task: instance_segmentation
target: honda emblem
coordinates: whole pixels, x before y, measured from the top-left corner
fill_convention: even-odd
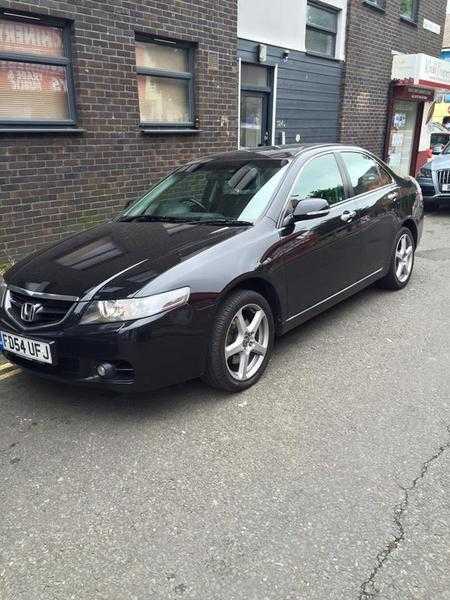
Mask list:
[[[35,321],[39,311],[42,307],[42,304],[24,303],[21,309],[21,318],[23,322],[31,323]]]

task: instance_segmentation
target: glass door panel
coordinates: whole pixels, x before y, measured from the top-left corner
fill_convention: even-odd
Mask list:
[[[241,97],[241,111],[240,120],[241,124],[240,141],[241,147],[256,147],[264,145],[268,142],[268,133],[267,128],[268,116],[267,112],[268,106],[268,102],[267,95],[262,93],[242,92]]]
[[[415,135],[418,111],[418,104],[414,102],[404,101],[396,101],[394,104],[393,119],[391,126],[389,142],[389,158],[388,163],[391,168],[401,176],[407,176],[410,174],[411,164]]]

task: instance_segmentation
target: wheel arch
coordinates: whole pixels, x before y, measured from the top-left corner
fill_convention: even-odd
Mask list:
[[[239,289],[252,290],[262,295],[267,301],[271,307],[274,319],[276,334],[280,334],[282,330],[283,316],[283,311],[280,297],[274,285],[265,278],[256,276],[251,276],[242,278],[231,283],[223,292],[220,298],[220,302],[222,302],[232,293]]]
[[[407,218],[402,224],[402,226],[408,228],[411,232],[413,236],[415,247],[417,247],[418,241],[418,228],[413,218]]]

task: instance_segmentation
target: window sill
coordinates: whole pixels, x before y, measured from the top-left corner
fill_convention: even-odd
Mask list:
[[[201,133],[203,131],[201,129],[189,128],[150,128],[142,127],[141,130],[143,135],[172,135],[176,134],[180,135],[195,134]]]
[[[400,16],[400,21],[413,27],[417,28],[418,26],[418,22],[405,16]]]
[[[306,51],[305,53],[308,57],[309,56],[317,58],[321,58],[327,60],[340,63],[343,62],[341,59],[324,54],[319,53],[310,51]]]
[[[57,127],[59,128],[51,127],[14,127],[2,126],[0,123],[0,134],[75,134],[77,135],[85,133],[85,129],[70,127]]]
[[[385,7],[379,6],[369,0],[363,0],[363,4],[368,7],[382,14],[385,14]]]

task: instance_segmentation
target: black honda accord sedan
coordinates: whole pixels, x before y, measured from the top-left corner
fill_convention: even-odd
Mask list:
[[[423,199],[416,180],[400,178],[370,153],[352,146],[318,144],[227,153],[192,162],[169,175],[114,219],[23,260],[6,272],[0,290],[0,337],[7,360],[33,372],[57,380],[131,390],[155,388],[202,377],[213,386],[232,392],[246,389],[261,378],[272,353],[275,338],[376,281],[393,291],[406,287],[412,272],[415,252],[423,228]]]

